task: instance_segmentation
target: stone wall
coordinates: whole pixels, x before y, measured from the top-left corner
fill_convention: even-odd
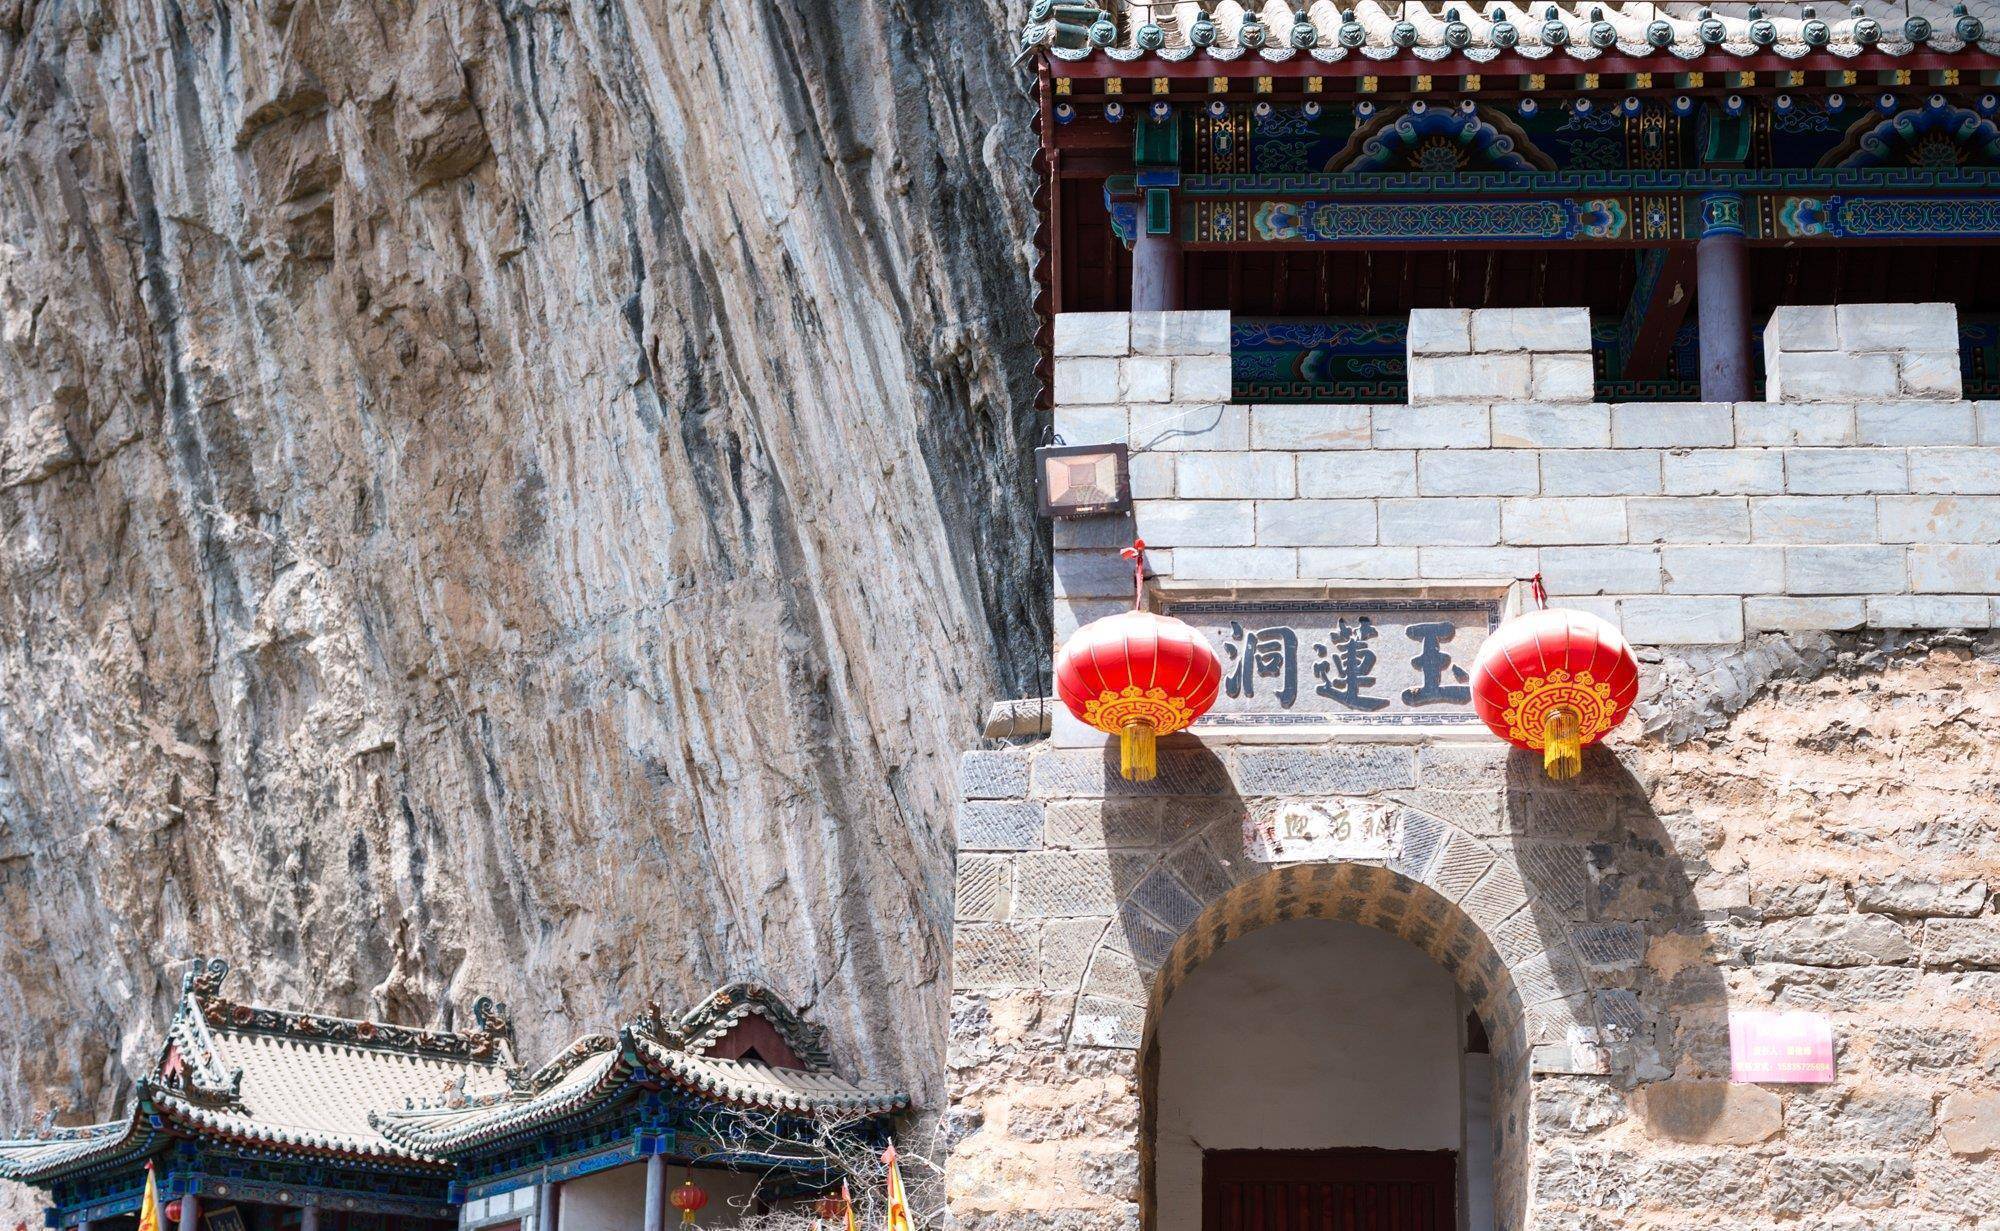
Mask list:
[[[966,1227],[1134,1227],[1141,1220],[1148,1015],[1221,937],[1297,914],[1356,918],[1427,944],[1497,1020],[1496,1061],[1528,1077],[1501,1109],[1503,1225],[1554,1228],[1985,1227],[2000,1187],[2000,922],[1988,887],[2000,882],[2000,664],[1990,643],[1983,654],[1944,651],[1888,663],[1777,683],[1725,727],[1679,748],[1641,742],[1591,750],[1582,779],[1555,785],[1533,761],[1491,746],[1200,746],[1180,736],[1164,744],[1160,779],[1126,784],[1094,751],[1040,746],[969,753],[963,762],[951,1066],[951,1210]],[[1242,828],[1282,801],[1356,801],[1401,809],[1401,851],[1383,864],[1264,866],[1246,857]],[[1728,1008],[1810,1008],[1833,1015],[1839,1080],[1823,1087],[1729,1084]]]
[[[1767,395],[1774,402],[1844,402],[1853,400],[1958,399],[1962,390],[1956,311],[1951,303],[1924,304],[1849,304],[1834,306],[1783,306],[1774,310],[1764,334]]]
[[[1352,918],[1411,940],[1456,977],[1494,1038],[1497,1211],[1503,1228],[1989,1228],[2000,1189],[2000,918],[1988,888],[2000,882],[2000,636],[1894,630],[1987,630],[2000,614],[2000,404],[1968,403],[1926,373],[1945,363],[1935,307],[1802,311],[1777,323],[1772,402],[1610,406],[1588,400],[1586,318],[1576,311],[1418,313],[1412,320],[1409,406],[1230,405],[1225,398],[1228,317],[1218,313],[1057,317],[1057,428],[1070,443],[1128,442],[1134,515],[1056,524],[1056,636],[1130,604],[1131,571],[1115,550],[1141,534],[1159,580],[1189,585],[1466,582],[1544,576],[1553,596],[1619,623],[1646,659],[1648,739],[1636,719],[1588,754],[1581,779],[1550,783],[1535,760],[1488,742],[1411,730],[1272,740],[1249,731],[1165,740],[1156,782],[1123,782],[1098,736],[1059,714],[1049,742],[969,753],[961,767],[950,1079],[951,1212],[966,1227],[1128,1228],[1148,1223],[1157,1014],[1181,979],[1229,938],[1287,917]],[[1727,1014],[1743,1008],[1806,1008],[1832,1016],[1839,1077],[1829,1085],[1731,1084]],[[1255,835],[1283,808],[1394,817],[1393,854],[1337,863],[1269,863]],[[1812,384],[1830,363],[1895,378]]]
[[[2000,570],[2000,404],[1887,396],[1866,400],[1602,405],[1583,399],[1577,363],[1588,339],[1581,309],[1415,312],[1412,316],[1412,405],[1228,405],[1217,393],[1227,314],[1194,312],[1164,319],[1078,313],[1057,317],[1057,429],[1069,442],[1129,441],[1134,518],[1057,523],[1056,635],[1118,607],[1131,576],[1112,548],[1143,535],[1159,577],[1189,581],[1514,579],[1542,573],[1553,596],[1607,617],[1639,645],[1731,644],[1754,632],[1858,628],[1987,628],[1995,622]],[[1856,362],[1920,363],[1956,331],[1890,332],[1903,311],[1929,322],[1935,306],[1903,306],[1840,317]]]

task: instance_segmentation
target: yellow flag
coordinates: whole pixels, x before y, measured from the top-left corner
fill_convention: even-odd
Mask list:
[[[841,1194],[842,1202],[845,1212],[846,1231],[857,1231],[855,1215],[851,1195],[847,1180],[842,1180]]]
[[[145,1188],[137,1224],[136,1231],[163,1231],[157,1190],[153,1168],[150,1162],[147,1167]]]
[[[913,1231],[902,1179],[900,1173],[897,1153],[892,1142],[882,1157],[887,1169],[887,1211],[885,1231]]]

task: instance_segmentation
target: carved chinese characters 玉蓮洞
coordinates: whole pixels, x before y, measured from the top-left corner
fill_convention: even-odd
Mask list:
[[[1488,599],[1190,600],[1173,604],[1172,613],[1198,626],[1218,649],[1225,677],[1215,706],[1199,725],[1207,727],[1291,727],[1347,724],[1434,726],[1472,721],[1469,664],[1497,619],[1500,599]]]

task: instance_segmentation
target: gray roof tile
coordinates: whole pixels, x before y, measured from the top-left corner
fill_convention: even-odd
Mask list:
[[[1917,51],[1956,52],[1971,46],[1989,55],[2000,54],[2000,5],[1988,0],[1967,0],[1961,14],[1952,0],[1911,0],[1907,12],[1901,0],[1864,0],[1858,16],[1845,4],[1823,4],[1810,22],[1794,4],[1770,5],[1753,18],[1750,4],[1642,3],[1386,3],[1376,0],[1347,4],[1318,0],[1302,7],[1282,0],[1242,3],[1237,0],[1103,0],[1101,9],[1090,0],[1036,0],[1021,38],[1025,48],[1045,47],[1060,60],[1181,61],[1200,55],[1223,62],[1245,59],[1277,63],[1300,58],[1330,63],[1353,57],[1429,61],[1460,53],[1475,61],[1538,60],[1560,53],[1581,61],[1616,55],[1688,60],[1718,52],[1741,56],[1770,53],[1789,58],[1824,52],[1847,58],[1869,53],[1897,56]],[[1294,30],[1303,13],[1308,29]]]

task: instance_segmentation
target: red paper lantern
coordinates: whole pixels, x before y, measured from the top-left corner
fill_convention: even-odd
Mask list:
[[[670,1195],[670,1203],[681,1212],[681,1223],[692,1224],[698,1211],[705,1207],[709,1199],[707,1193],[689,1178]]]
[[[1143,541],[1122,552],[1135,563],[1135,610],[1093,621],[1072,635],[1056,657],[1054,673],[1058,695],[1078,720],[1121,739],[1121,774],[1129,781],[1151,781],[1157,774],[1156,738],[1186,728],[1212,705],[1221,681],[1220,662],[1200,632],[1179,619],[1138,610],[1138,587],[1143,585]]]
[[[820,1196],[815,1204],[815,1212],[820,1220],[830,1223],[840,1223],[846,1219],[848,1211],[848,1202],[844,1195],[838,1192],[828,1192]]]
[[[1543,609],[1507,620],[1487,639],[1473,662],[1472,698],[1475,710],[1491,731],[1519,747],[1543,753],[1545,769],[1552,779],[1568,779],[1580,772],[1582,747],[1603,737],[1624,719],[1639,691],[1637,658],[1619,631],[1598,616],[1577,610]]]
[[[166,1203],[163,1211],[165,1224],[169,1226],[177,1226],[181,1218],[182,1204],[179,1198]]]

